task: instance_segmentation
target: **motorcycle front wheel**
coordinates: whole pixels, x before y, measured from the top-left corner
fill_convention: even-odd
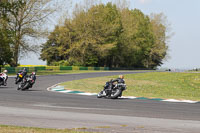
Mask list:
[[[103,96],[102,97],[103,91],[102,91],[97,94],[97,98],[102,98]]]

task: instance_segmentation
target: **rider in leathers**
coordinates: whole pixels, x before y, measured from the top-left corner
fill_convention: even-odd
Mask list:
[[[119,75],[119,78],[118,78],[114,80],[112,80],[112,83],[116,82],[119,83],[123,83],[124,84],[125,83],[124,76],[123,75]]]
[[[23,68],[23,70],[19,70],[18,74],[19,73],[23,73],[23,77],[26,76],[27,72],[26,68]]]
[[[29,75],[32,80],[31,85],[30,83],[30,87],[31,89],[36,80],[36,74],[37,73],[33,72]]]
[[[124,76],[123,75],[119,75],[119,78],[112,80],[111,81],[106,83],[108,85],[104,87],[104,91],[107,95],[111,95],[111,91],[114,86],[114,84],[115,82],[120,83],[126,84],[125,83]]]

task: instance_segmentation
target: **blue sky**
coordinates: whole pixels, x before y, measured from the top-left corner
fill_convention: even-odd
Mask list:
[[[174,34],[171,38],[168,44],[169,48],[169,52],[168,52],[170,57],[166,62],[165,60],[163,66],[161,67],[174,68],[189,69],[196,68],[200,68],[200,51],[199,53],[200,47],[200,0],[130,0],[130,8],[132,9],[136,8],[141,10],[144,14],[149,15],[152,13],[160,13],[162,12],[166,16],[168,21],[171,25],[171,30]],[[38,60],[36,55],[34,55],[30,58],[26,58],[20,61],[21,64],[32,64],[41,65],[45,64],[45,62]],[[106,2],[110,0],[102,0]],[[79,1],[83,1],[81,0],[77,0],[77,2]]]

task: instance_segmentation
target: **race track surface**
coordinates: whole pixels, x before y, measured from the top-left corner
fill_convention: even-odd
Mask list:
[[[128,99],[119,99],[115,100],[107,99],[97,99],[96,96],[84,96],[73,94],[65,94],[47,91],[47,88],[53,85],[61,82],[93,77],[134,73],[137,72],[103,72],[99,73],[70,74],[64,75],[42,76],[37,77],[36,84],[28,91],[17,91],[17,85],[14,84],[14,78],[9,78],[7,87],[0,86],[0,125],[12,125],[32,127],[53,128],[83,128],[88,131],[115,133],[132,133],[136,132],[143,133],[160,133],[158,132],[167,133],[200,133],[200,104],[198,103],[193,104],[185,103],[174,103],[150,100]]]

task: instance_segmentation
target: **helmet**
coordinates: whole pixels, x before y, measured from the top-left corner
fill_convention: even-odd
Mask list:
[[[124,75],[119,75],[120,80],[121,79],[124,79]]]
[[[34,72],[31,73],[34,75],[36,75],[36,73]]]
[[[2,72],[6,73],[9,71],[5,70]]]

